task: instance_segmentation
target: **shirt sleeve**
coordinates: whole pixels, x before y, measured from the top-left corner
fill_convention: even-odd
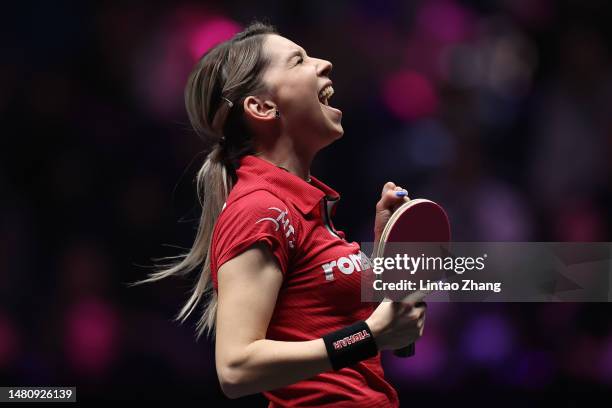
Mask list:
[[[256,243],[261,242],[266,244],[277,261],[283,274],[287,271],[291,252],[295,246],[296,239],[295,220],[287,206],[284,202],[269,192],[260,190],[248,194],[233,202],[223,210],[218,220],[213,237],[213,244],[211,248],[213,280],[216,286],[218,268],[226,262],[240,254]]]

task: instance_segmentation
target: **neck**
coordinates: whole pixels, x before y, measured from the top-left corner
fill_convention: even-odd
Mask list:
[[[310,168],[311,160],[307,160],[296,155],[290,155],[267,152],[263,152],[257,156],[273,164],[278,167],[280,167],[301,178],[307,182],[310,178]]]
[[[283,168],[293,174],[307,181],[310,179],[310,167],[315,154],[308,154],[302,153],[306,150],[297,148],[290,138],[278,139],[274,145],[260,145],[257,150],[259,153],[257,156],[279,167]]]

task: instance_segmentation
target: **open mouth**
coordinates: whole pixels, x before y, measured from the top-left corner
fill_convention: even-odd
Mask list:
[[[341,110],[336,108],[329,105],[329,100],[334,94],[334,90],[332,86],[331,85],[327,85],[320,91],[318,96],[319,98],[320,103],[326,107],[326,109],[327,109],[335,113],[338,117],[342,117],[342,112]]]
[[[318,98],[319,96],[319,101],[324,105],[329,106],[329,99],[333,96],[334,92],[333,86],[329,85],[325,87],[319,92]]]

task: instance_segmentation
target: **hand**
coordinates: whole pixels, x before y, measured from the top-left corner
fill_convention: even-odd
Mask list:
[[[383,187],[380,200],[376,203],[376,210],[374,232],[374,243],[379,243],[383,231],[393,212],[406,201],[409,200],[407,191],[401,187],[397,186],[392,182],[387,182]],[[400,192],[400,196],[396,194]]]
[[[390,349],[399,349],[407,346],[413,343],[422,336],[424,330],[426,306],[425,302],[411,303],[383,301],[366,321],[376,342],[377,346],[380,351]]]

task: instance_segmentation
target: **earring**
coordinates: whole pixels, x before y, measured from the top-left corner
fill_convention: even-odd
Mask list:
[[[280,118],[280,112],[277,110],[276,109],[275,116],[277,119]]]

